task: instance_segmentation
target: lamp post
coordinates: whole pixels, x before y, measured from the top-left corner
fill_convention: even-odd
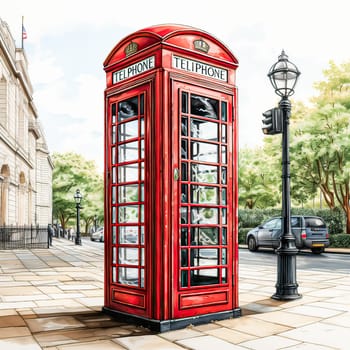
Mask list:
[[[77,226],[75,242],[76,245],[81,245],[80,226],[80,217],[81,201],[83,197],[78,188],[75,193],[74,198],[76,205],[76,216]]]
[[[298,291],[298,284],[296,280],[296,255],[298,251],[295,244],[295,238],[292,232],[291,225],[291,210],[290,187],[290,169],[289,146],[289,121],[291,109],[291,104],[288,97],[294,94],[294,89],[300,73],[296,66],[288,60],[288,57],[283,50],[277,61],[270,69],[268,76],[275,91],[275,93],[281,97],[279,107],[282,113],[282,231],[279,248],[276,250],[277,256],[277,276],[276,291],[272,298],[279,300],[292,300],[302,298]]]

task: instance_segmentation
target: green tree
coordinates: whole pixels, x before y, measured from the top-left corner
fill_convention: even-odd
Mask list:
[[[350,129],[349,123],[350,117],[350,62],[339,66],[330,61],[330,66],[324,73],[326,80],[315,84],[319,92],[318,96],[313,99],[314,108],[307,111],[303,118],[299,118],[295,126],[293,141],[291,146],[292,162],[292,167],[295,171],[295,180],[300,188],[304,188],[306,192],[314,193],[319,187],[328,206],[333,209],[338,205],[342,208],[347,217],[346,228],[347,233],[350,233],[350,208],[349,204],[350,196],[349,182],[350,178],[350,141],[349,137]]]
[[[96,214],[100,221],[103,217],[103,178],[98,172],[94,161],[88,161],[78,154],[69,152],[71,153],[53,153],[53,160],[54,165],[53,176],[53,216],[58,219],[65,230],[69,221],[75,217],[76,213],[74,198],[75,191],[79,188],[83,196],[81,218],[85,224],[85,233],[93,221]]]
[[[268,140],[263,148],[252,149],[246,148],[240,150],[239,155],[239,206],[250,209],[257,208],[267,207],[276,205],[280,200],[280,172],[273,171],[280,161],[276,153],[274,153],[273,147],[269,149],[270,145]]]

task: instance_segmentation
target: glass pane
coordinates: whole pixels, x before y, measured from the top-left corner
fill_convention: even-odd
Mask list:
[[[134,205],[130,206],[122,206],[118,208],[118,213],[119,223],[138,223],[138,215],[139,217],[138,207],[137,205]]]
[[[187,287],[188,285],[188,272],[186,269],[185,271],[181,271],[181,287]]]
[[[191,245],[218,245],[219,243],[219,228],[215,227],[191,227]]]
[[[188,168],[187,163],[181,163],[181,180],[183,181],[187,181],[188,179],[188,170],[187,170]]]
[[[118,199],[119,203],[132,202],[138,202],[139,198],[138,195],[139,195],[138,191],[139,187],[137,183],[136,185],[127,185],[119,186],[118,189]]]
[[[142,288],[144,288],[144,269],[140,269],[140,279],[141,277],[140,286]]]
[[[210,122],[198,119],[191,118],[190,128],[191,132],[191,137],[205,139],[205,140],[218,141],[218,124],[214,122]]]
[[[181,249],[181,267],[187,267],[188,265],[188,250],[186,249]]]
[[[183,203],[187,203],[188,201],[188,186],[183,184],[181,186],[181,202]]]
[[[181,97],[181,99],[182,109],[181,109],[183,113],[188,113],[188,94],[187,92],[182,92]]]
[[[137,160],[139,158],[138,151],[138,141],[134,141],[134,142],[125,143],[118,146],[118,159],[120,163],[133,160]]]
[[[119,166],[118,169],[118,182],[121,183],[126,182],[130,182],[137,181],[138,179],[138,163],[132,163],[134,164],[130,164],[123,166]]]
[[[219,189],[215,187],[205,186],[191,185],[191,203],[206,204],[219,204]]]
[[[201,270],[197,270],[191,271],[190,287],[191,286],[196,286],[205,285],[218,284],[219,282],[219,269],[199,269]]]
[[[144,118],[141,118],[140,121],[140,136],[144,136]]]
[[[143,115],[144,113],[144,94],[140,95],[140,114]]]
[[[114,147],[111,147],[111,163],[113,164],[117,163],[116,158],[116,147],[112,146]]]
[[[192,164],[191,167],[191,181],[195,182],[208,183],[218,183],[218,167],[214,166],[205,165],[199,164]]]
[[[116,274],[116,268],[114,265],[113,270],[113,274],[112,281],[115,283],[117,281]]]
[[[140,252],[141,254],[141,266],[144,266],[145,264],[145,249],[143,248],[142,247]]]
[[[116,196],[117,198],[116,194],[117,190],[116,192],[116,188],[114,185],[112,188],[112,204],[116,204]]]
[[[115,144],[116,142],[116,126],[113,126],[112,129],[112,144]]]
[[[116,231],[116,226],[113,226],[112,229],[112,244],[116,244],[116,235],[117,229]]]
[[[112,223],[116,223],[116,207],[112,207]]]
[[[227,270],[228,269],[224,268],[222,270],[222,282],[220,283],[227,283]]]
[[[181,224],[186,224],[187,222],[187,207],[181,207],[180,212],[181,210]]]
[[[218,210],[217,208],[213,208],[195,207],[196,208],[191,208],[191,223],[196,224],[217,224],[219,223],[218,216]]]
[[[182,117],[181,122],[181,135],[184,136],[188,136],[188,129],[187,122],[188,118],[186,117]]]
[[[113,264],[116,264],[116,247],[113,247]]]
[[[138,97],[134,97],[118,103],[118,121],[122,121],[137,115],[138,111]]]
[[[116,173],[117,169],[118,168],[114,167],[112,169],[112,183],[115,184],[116,182]]]
[[[221,146],[221,162],[225,164],[227,163],[227,147],[225,146]]]
[[[181,245],[184,246],[188,245],[187,242],[188,237],[187,235],[188,231],[186,227],[182,227],[184,228],[181,228]]]
[[[140,205],[140,222],[143,223],[144,221],[144,205]]]
[[[143,202],[144,200],[144,184],[140,184],[140,201]]]
[[[112,105],[112,123],[115,124],[116,122],[116,105],[114,102]]]
[[[125,285],[138,286],[138,268],[133,268],[119,267],[118,272],[118,283],[125,284]]]
[[[223,121],[227,121],[227,103],[223,101],[221,103],[221,120]]]
[[[200,249],[196,248],[192,248],[191,251],[191,266],[210,266],[215,265],[215,266],[219,264],[219,249],[210,249],[202,248]]]
[[[224,228],[222,228],[222,245],[226,245],[227,243],[227,230],[224,226]]]
[[[222,184],[226,184],[227,182],[226,183],[227,179],[227,169],[226,167],[222,167],[221,172],[221,182]]]
[[[218,113],[218,100],[216,100],[209,98],[197,95],[196,95],[191,94],[191,114],[202,116],[208,118],[217,119]]]
[[[226,133],[227,135],[227,129],[226,125],[222,124],[221,127],[221,142],[227,143],[225,142],[227,142],[227,138]]]
[[[119,236],[118,234],[119,240],[119,244],[138,244],[138,226],[119,226],[118,230],[119,232]]]
[[[140,165],[140,179],[143,180],[144,180],[144,162],[141,162]]]
[[[132,138],[138,137],[138,120],[134,120],[129,122],[120,124],[118,127],[118,141],[120,142],[125,141]]]
[[[227,211],[224,207],[221,211],[222,221],[221,219],[222,223],[222,224],[226,224],[227,222]]]
[[[188,159],[188,141],[183,139],[181,141],[181,158],[184,159]]]
[[[141,242],[139,243],[144,244],[144,227],[142,226],[140,226],[140,232]]]
[[[222,188],[221,193],[221,203],[222,205],[226,205],[227,203],[227,193],[226,188]]]
[[[140,144],[140,158],[143,159],[144,157],[144,152],[145,148],[144,145],[144,141],[145,140],[141,139]]]
[[[138,249],[139,248],[129,248],[121,247],[119,248],[118,249],[118,263],[120,264],[137,265],[139,264]]]
[[[218,161],[218,146],[213,144],[206,143],[200,142],[196,142],[192,141],[191,144],[191,155],[193,160],[195,160],[205,162],[213,162],[217,163]]]
[[[227,250],[228,249],[224,248],[222,250],[222,263],[223,265],[227,264]]]

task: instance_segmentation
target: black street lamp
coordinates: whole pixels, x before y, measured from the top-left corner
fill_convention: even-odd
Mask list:
[[[76,205],[77,214],[76,215],[77,226],[75,242],[76,245],[80,245],[82,244],[81,240],[80,231],[80,216],[81,202],[83,197],[79,189],[77,189],[74,196],[75,201]]]
[[[292,300],[302,298],[298,291],[298,284],[296,281],[296,256],[298,252],[295,243],[295,238],[292,232],[291,225],[291,210],[290,187],[290,169],[289,146],[289,121],[291,109],[291,104],[288,97],[294,94],[294,89],[300,73],[296,66],[292,63],[288,61],[288,57],[283,50],[277,61],[270,69],[268,75],[277,95],[281,97],[279,107],[282,112],[282,231],[279,248],[276,250],[277,256],[277,276],[276,291],[272,298],[279,300]]]

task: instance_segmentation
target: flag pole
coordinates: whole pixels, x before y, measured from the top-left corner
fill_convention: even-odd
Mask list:
[[[22,51],[24,47],[23,32],[24,17],[24,16],[22,16],[22,20],[21,33],[21,45]]]

